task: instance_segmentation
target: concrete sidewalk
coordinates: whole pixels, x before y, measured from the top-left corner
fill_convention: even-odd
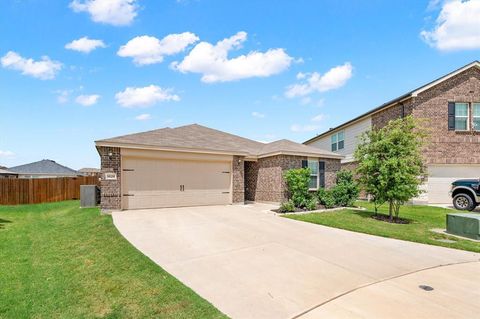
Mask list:
[[[300,315],[305,318],[404,318],[408,314],[408,318],[454,318],[475,317],[480,311],[480,254],[389,239],[346,231],[287,219],[268,213],[269,205],[254,204],[243,206],[216,206],[133,211],[113,213],[114,224],[130,242],[155,262],[232,318],[291,318]],[[429,285],[434,287],[433,291],[420,290],[419,285]]]

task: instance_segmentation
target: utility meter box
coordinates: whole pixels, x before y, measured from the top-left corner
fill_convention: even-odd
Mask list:
[[[461,214],[447,214],[446,220],[447,226],[447,233],[451,234],[465,237],[477,240],[480,240],[480,214],[474,213],[463,213]]]
[[[84,208],[91,207],[95,207],[99,204],[100,200],[100,191],[98,186],[94,185],[81,185],[80,188],[80,197],[81,207]]]

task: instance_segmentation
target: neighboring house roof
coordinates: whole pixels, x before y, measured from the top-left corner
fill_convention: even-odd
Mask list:
[[[83,173],[100,173],[101,171],[100,169],[96,168],[81,168],[83,169],[79,169],[78,172]]]
[[[278,153],[296,155],[294,154],[303,155],[327,155],[331,157],[338,156],[338,154],[325,150],[320,149],[316,147],[313,147],[294,142],[286,139],[275,141],[270,143],[264,144],[257,156],[262,157],[273,155]]]
[[[282,140],[270,143],[262,143],[238,136],[196,124],[192,124],[175,128],[166,128],[122,136],[96,141],[96,146],[115,146],[137,148],[147,148],[167,150],[177,150],[203,152],[222,153],[258,157],[264,157],[265,155],[284,154],[293,154],[319,156],[335,158],[344,158],[335,153],[320,149],[303,145],[289,140]]]
[[[0,168],[0,175],[18,175],[18,174],[2,168]]]
[[[18,174],[35,175],[48,175],[71,176],[77,176],[78,172],[72,169],[65,166],[59,164],[52,160],[45,159],[40,161],[13,167],[8,170]]]
[[[332,132],[350,124],[358,121],[366,117],[405,100],[414,97],[436,85],[437,85],[464,71],[473,67],[480,68],[480,61],[476,60],[464,66],[437,79],[419,87],[407,93],[402,95],[379,106],[348,121],[342,124],[328,130],[304,142],[305,145],[316,140]]]

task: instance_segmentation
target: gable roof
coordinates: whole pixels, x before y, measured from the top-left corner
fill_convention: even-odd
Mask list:
[[[178,150],[196,152],[204,152],[221,153],[254,157],[263,157],[268,154],[272,155],[277,154],[305,155],[329,157],[332,158],[344,158],[335,153],[320,149],[303,145],[289,140],[282,140],[270,143],[262,143],[235,135],[196,124],[192,124],[175,128],[165,128],[100,140],[95,142],[97,146],[114,146],[136,148],[148,148],[174,151]]]
[[[22,165],[9,168],[8,170],[17,174],[31,174],[36,175],[43,174],[48,175],[71,176],[77,176],[78,172],[72,169],[65,166],[59,164],[52,160],[44,159],[44,160]]]
[[[322,137],[327,134],[339,129],[350,124],[358,121],[372,114],[380,111],[385,108],[389,107],[412,97],[415,97],[419,94],[449,79],[454,76],[459,74],[470,68],[475,67],[480,68],[480,61],[476,60],[443,76],[432,81],[398,97],[383,104],[344,123],[319,134],[303,143],[307,144],[316,140]]]

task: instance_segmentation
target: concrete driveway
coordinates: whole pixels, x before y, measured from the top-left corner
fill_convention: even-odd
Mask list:
[[[268,212],[272,206],[259,204],[242,206],[217,206],[117,212],[113,214],[114,223],[121,233],[136,247],[155,262],[232,318],[459,318],[474,318],[480,313],[480,254],[372,236],[281,218]],[[433,291],[421,290],[419,284],[434,287]]]

